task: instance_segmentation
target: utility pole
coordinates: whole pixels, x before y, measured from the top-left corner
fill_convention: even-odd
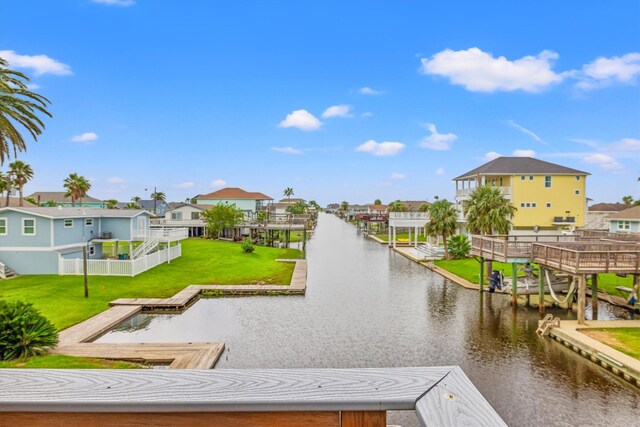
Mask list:
[[[84,283],[84,298],[88,298],[89,294],[88,285],[88,269],[87,250],[87,246],[83,244],[83,261]]]

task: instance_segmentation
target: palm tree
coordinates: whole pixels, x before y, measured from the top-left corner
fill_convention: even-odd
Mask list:
[[[14,123],[18,123],[28,131],[36,142],[45,126],[37,114],[41,113],[51,118],[51,114],[47,110],[47,106],[51,102],[46,98],[30,91],[25,83],[29,82],[29,78],[21,73],[8,68],[8,62],[0,57],[0,166],[13,153],[14,157],[20,152],[26,151],[26,144],[20,132],[15,128]]]
[[[508,234],[511,226],[511,219],[517,210],[502,194],[497,187],[482,186],[477,188],[470,194],[470,198],[464,206],[465,215],[467,220],[467,229],[473,234],[482,234],[486,235],[499,234]]]
[[[141,199],[141,197],[137,196],[133,196],[131,199],[131,201],[137,204]]]
[[[133,202],[130,202],[125,205],[125,209],[139,209],[141,208],[137,203]]]
[[[104,201],[107,209],[116,209],[118,202],[118,200],[114,199],[109,199]]]
[[[80,200],[81,203],[83,197],[85,197],[88,191],[91,187],[90,183],[84,176],[80,176],[76,173],[71,173],[69,177],[65,178],[63,187],[67,190],[65,197],[71,197],[72,202],[72,206],[75,207],[76,200]]]
[[[0,171],[0,197],[2,197],[4,192],[9,190],[9,185],[7,181],[9,176],[5,174]]]
[[[388,209],[389,212],[408,212],[408,208],[402,201],[398,200],[397,200],[390,203]]]
[[[285,188],[284,192],[283,192],[286,197],[287,195],[288,201],[290,204],[290,199],[293,194],[294,196],[294,191],[292,188],[288,187],[286,188]]]
[[[154,190],[151,194],[151,198],[154,202],[154,215],[158,214],[157,213],[157,202],[166,200],[166,196],[164,192],[160,192],[155,189]]]
[[[19,194],[19,206],[23,207],[23,188],[26,183],[33,177],[33,170],[31,166],[19,160],[17,160],[9,164],[10,169],[10,173],[13,177],[14,181],[18,188]]]
[[[426,226],[427,233],[432,236],[441,236],[443,239],[445,255],[445,259],[449,259],[448,245],[447,242],[448,237],[455,233],[457,218],[457,213],[453,204],[444,199],[442,200],[438,200],[428,206],[429,220]]]
[[[431,205],[428,203],[423,203],[419,208],[419,212],[429,212],[430,208]]]
[[[467,229],[473,234],[481,234],[485,235],[500,234],[508,234],[511,226],[511,219],[517,210],[502,194],[498,187],[480,186],[475,189],[470,195],[470,199],[463,205],[465,216],[467,220]],[[489,275],[492,270],[492,261],[487,261],[486,271]]]
[[[11,193],[15,185],[15,180],[10,170],[7,173],[3,174],[0,178],[2,181],[2,185],[3,191],[6,191],[6,206],[9,206],[9,201]]]

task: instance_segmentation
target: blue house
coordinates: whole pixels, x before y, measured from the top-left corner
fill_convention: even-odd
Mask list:
[[[8,268],[19,274],[83,274],[83,247],[87,248],[89,264],[89,274],[104,275],[135,275],[162,262],[166,262],[182,253],[178,241],[187,237],[187,230],[150,230],[150,213],[143,210],[122,210],[52,207],[0,207],[0,269]],[[167,254],[149,257],[168,249]]]
[[[612,232],[640,233],[640,206],[634,206],[634,207],[610,214],[607,219],[610,221],[610,227],[609,231]]]

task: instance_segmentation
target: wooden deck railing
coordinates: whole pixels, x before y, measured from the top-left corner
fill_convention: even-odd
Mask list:
[[[0,425],[18,425],[45,426],[55,420],[56,425],[210,425],[295,426],[299,425],[358,427],[370,426],[385,427],[387,410],[414,410],[422,426],[476,425],[481,426],[502,426],[506,425],[458,366],[426,368],[254,370],[211,370],[189,371],[137,370],[56,370],[0,369]]]
[[[485,258],[504,262],[508,259],[527,259],[532,257],[532,244],[539,243],[574,242],[576,237],[572,235],[506,235],[492,236],[472,235],[471,240],[471,254]]]
[[[532,260],[543,265],[576,274],[588,274],[610,272],[624,274],[630,273],[635,274],[640,274],[640,245],[630,244],[595,242],[582,241],[571,243],[562,243],[550,245],[534,243],[532,249]]]
[[[601,230],[597,230],[579,229],[575,231],[580,240],[608,240],[628,242],[636,242],[640,243],[640,233],[634,233],[612,232]]]

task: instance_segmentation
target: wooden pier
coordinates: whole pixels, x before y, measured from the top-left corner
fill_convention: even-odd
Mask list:
[[[224,295],[245,295],[304,294],[306,290],[307,261],[298,259],[293,260],[283,259],[279,262],[294,262],[295,266],[290,285],[191,285],[169,298],[144,298],[120,299],[112,301],[109,309],[81,323],[68,328],[59,333],[59,345],[50,352],[57,354],[133,361],[147,363],[157,363],[168,364],[171,369],[212,369],[224,349],[224,343],[218,342],[192,343],[160,343],[156,344],[142,343],[113,344],[91,342],[129,318],[144,311],[182,311],[195,302],[201,295],[213,292]]]

